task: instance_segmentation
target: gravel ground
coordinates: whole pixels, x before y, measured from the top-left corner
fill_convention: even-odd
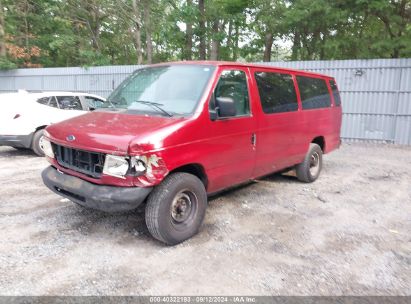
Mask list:
[[[51,192],[41,183],[40,172],[48,164],[44,159],[6,147],[0,147],[0,295],[262,295],[411,295],[411,148],[384,145],[344,144],[341,149],[326,156],[322,174],[317,182],[310,184],[299,183],[292,175],[274,175],[211,198],[205,221],[198,235],[176,247],[167,247],[151,238],[145,226],[143,209],[123,214],[108,214],[83,209]]]

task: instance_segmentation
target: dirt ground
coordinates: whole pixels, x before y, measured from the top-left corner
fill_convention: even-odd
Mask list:
[[[7,295],[411,295],[411,148],[384,145],[344,144],[341,149],[326,156],[324,168],[319,180],[312,184],[299,183],[293,176],[274,175],[212,198],[200,234],[175,247],[167,247],[151,238],[145,226],[143,209],[123,214],[108,214],[84,209],[52,193],[42,183],[40,172],[48,163],[30,153],[0,146],[0,295]]]

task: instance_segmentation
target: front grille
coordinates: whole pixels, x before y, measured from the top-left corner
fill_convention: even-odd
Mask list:
[[[54,154],[55,153],[57,162],[63,167],[79,172],[91,177],[96,178],[100,178],[103,170],[105,158],[105,154],[101,153],[85,151],[66,147],[54,144],[53,145]]]

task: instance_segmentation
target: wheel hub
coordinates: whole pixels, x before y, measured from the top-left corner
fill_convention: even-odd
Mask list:
[[[311,155],[310,162],[310,170],[309,168],[310,173],[312,176],[316,176],[318,174],[320,167],[320,157],[318,153],[316,152],[315,152]]]
[[[191,213],[192,206],[192,202],[189,194],[185,191],[184,191],[177,194],[172,203],[171,210],[171,215],[173,219],[174,220],[179,223],[186,221],[189,217]]]
[[[39,146],[42,151],[44,151],[44,136],[41,136],[39,140]]]

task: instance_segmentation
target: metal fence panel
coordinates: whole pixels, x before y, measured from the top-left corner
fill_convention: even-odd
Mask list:
[[[297,62],[273,62],[269,65],[291,68],[300,69],[321,73],[335,77],[340,90],[343,104],[343,121],[341,137],[346,140],[353,140],[380,141],[400,144],[411,145],[411,59],[377,59],[374,60],[315,61]]]
[[[411,59],[378,59],[372,60],[309,61],[289,62],[275,62],[267,63],[268,65],[312,71],[332,76],[336,78],[341,93],[343,104],[343,122],[341,135],[344,140],[358,141],[358,140],[390,142],[400,144],[411,145]],[[121,83],[126,77],[140,66],[136,65],[128,66],[113,66],[82,68],[77,67],[67,68],[23,69],[8,71],[0,71],[0,93],[14,91],[19,89],[38,90],[63,90],[88,92],[107,97],[113,89]]]
[[[24,69],[20,69],[8,71],[0,71],[0,93],[5,92],[10,92],[22,89],[28,90],[63,91],[76,91],[93,93],[105,97],[129,75],[134,71],[142,66],[134,65],[128,66],[111,66],[99,67],[81,68],[77,67],[63,68]]]
[[[397,143],[407,145],[411,145],[411,116],[399,116],[396,123],[395,130],[395,143]]]
[[[400,92],[399,96],[398,113],[400,115],[406,115],[411,116],[411,92],[405,93],[407,92]],[[411,79],[410,82],[411,84]]]

